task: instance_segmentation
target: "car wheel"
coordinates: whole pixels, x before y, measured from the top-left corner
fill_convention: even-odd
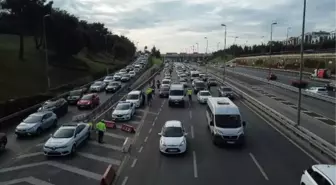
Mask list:
[[[42,133],[42,129],[40,128],[38,128],[36,132],[37,135],[41,135]]]
[[[75,155],[76,151],[76,146],[75,143],[72,147],[71,151],[71,155]]]
[[[5,149],[5,145],[6,146],[4,142],[1,142],[0,145],[0,151],[3,151]]]

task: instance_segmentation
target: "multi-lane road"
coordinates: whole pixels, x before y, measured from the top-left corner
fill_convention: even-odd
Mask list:
[[[166,99],[155,98],[149,111],[157,115],[154,121],[144,124],[138,138],[132,148],[129,159],[124,165],[124,169],[118,178],[117,185],[137,185],[141,184],[150,185],[166,185],[170,184],[181,185],[228,184],[252,184],[293,185],[298,184],[303,170],[309,167],[317,162],[305,153],[298,147],[273,128],[264,120],[247,107],[243,101],[238,99],[234,101],[239,108],[244,119],[247,123],[247,141],[246,146],[242,148],[234,147],[217,147],[212,144],[209,132],[206,125],[205,110],[205,106],[198,103],[194,95],[192,106],[184,108],[176,108],[168,107],[168,103]],[[159,153],[159,133],[164,123],[169,120],[180,120],[185,126],[188,133],[188,150],[185,155],[177,156],[165,156]],[[212,96],[217,96],[216,86],[211,88]],[[174,74],[172,78],[177,78]]]

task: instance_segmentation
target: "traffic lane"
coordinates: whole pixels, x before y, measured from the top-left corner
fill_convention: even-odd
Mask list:
[[[169,185],[174,184],[178,185],[187,184],[195,184],[193,170],[193,163],[192,156],[193,144],[188,137],[188,152],[183,155],[172,156],[164,155],[160,154],[159,149],[159,138],[158,134],[166,121],[171,120],[178,120],[185,124],[186,129],[188,129],[189,121],[189,112],[187,108],[174,108],[168,107],[168,103],[165,103],[160,114],[158,116],[152,129],[151,133],[148,137],[147,142],[143,144],[142,148],[136,151],[136,156],[137,160],[136,164],[132,169],[131,165],[128,170],[128,173],[124,175],[128,177],[127,185],[139,185],[137,184],[156,185],[158,184],[163,185]],[[124,178],[121,178],[118,184],[122,184]],[[145,130],[141,133],[147,133]]]
[[[200,108],[196,107],[193,111],[193,117],[195,141],[200,148],[196,150],[199,175],[199,179],[202,180],[203,184],[220,182],[221,179],[225,179],[230,184],[273,184],[271,185],[296,184],[299,182],[302,171],[316,162],[291,143],[248,108],[238,100],[233,101],[239,108],[243,118],[247,122],[246,133],[246,144],[244,148],[234,147],[217,147],[212,144],[210,134],[207,128],[205,113],[205,106]],[[241,174],[247,175],[246,178],[241,179]],[[223,173],[224,167],[229,170]],[[211,93],[215,96],[219,95],[215,92]]]

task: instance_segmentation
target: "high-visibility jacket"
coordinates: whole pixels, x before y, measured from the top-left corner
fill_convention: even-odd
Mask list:
[[[188,89],[187,92],[188,95],[192,95],[192,90],[190,89]]]
[[[146,93],[147,95],[151,93],[152,93],[153,90],[150,86],[148,89],[147,87]]]
[[[101,121],[96,124],[96,128],[98,131],[102,131],[105,132],[106,130],[106,126],[104,122]]]

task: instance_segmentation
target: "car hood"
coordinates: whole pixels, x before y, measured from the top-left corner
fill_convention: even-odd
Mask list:
[[[108,85],[107,88],[117,88],[119,86],[112,85]]]
[[[20,129],[28,129],[33,128],[37,123],[38,125],[38,122],[34,123],[28,123],[30,124],[22,122],[15,128]]]
[[[90,88],[100,88],[100,86],[98,85],[91,85]]]
[[[119,115],[129,114],[131,110],[115,110],[114,109],[113,114],[119,114],[117,115],[121,114]]]
[[[182,137],[166,137],[162,136],[160,140],[161,142],[159,143],[162,143],[166,145],[180,145],[184,139],[183,135]]]
[[[88,104],[92,102],[89,100],[80,100],[79,99],[78,104]]]
[[[45,144],[45,146],[49,146],[54,147],[63,146],[67,144],[72,139],[70,138],[56,138],[50,137],[52,138],[49,138]]]
[[[128,99],[126,99],[125,101],[133,103],[136,103],[140,101],[138,100],[130,99],[132,100]]]

